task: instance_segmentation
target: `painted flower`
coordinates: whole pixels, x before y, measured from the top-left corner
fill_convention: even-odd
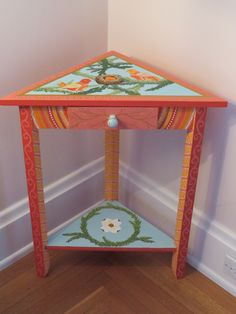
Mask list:
[[[121,230],[121,227],[120,226],[122,222],[117,218],[116,219],[104,218],[103,221],[101,221],[102,226],[101,229],[102,230],[105,232],[117,233],[117,232]]]

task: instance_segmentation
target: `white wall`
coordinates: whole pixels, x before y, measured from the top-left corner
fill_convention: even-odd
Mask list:
[[[0,97],[7,94],[88,59],[107,51],[107,0],[72,0],[68,1],[60,0],[12,0],[6,1],[0,0]],[[41,130],[41,137],[44,179],[46,187],[46,194],[48,221],[49,229],[54,228],[80,211],[96,202],[102,198],[102,189],[97,188],[98,180],[102,180],[102,176],[94,168],[92,161],[103,155],[103,136],[101,132],[83,131],[79,132],[67,131]],[[18,108],[0,107],[0,268],[8,265],[21,255],[27,252],[31,238],[31,232],[26,187]],[[93,193],[89,191],[95,186]]]
[[[227,1],[213,0],[198,1],[188,0],[168,1],[152,0],[109,0],[109,21],[108,48],[113,49],[147,62],[192,83],[205,88],[219,96],[227,99],[230,103],[228,109],[209,109],[196,198],[196,207],[190,247],[190,259],[192,263],[230,291],[236,293],[235,281],[223,272],[224,256],[229,253],[236,258],[236,200],[235,196],[236,176],[235,162],[236,158],[236,91],[235,84],[236,62],[236,2],[232,0]],[[137,171],[142,177],[155,182],[157,191],[161,192],[163,206],[167,204],[170,199],[177,200],[179,179],[181,172],[182,153],[184,140],[183,133],[175,132],[131,132],[123,138],[122,149],[122,159],[128,166]],[[142,191],[133,184],[126,186],[129,190],[123,197],[139,209],[141,202],[160,214],[154,222],[168,231],[168,227],[163,222],[167,221],[168,209],[163,213],[153,204],[149,205],[141,200]],[[153,212],[146,209],[143,213],[149,219],[155,219]]]
[[[41,1],[17,0],[0,1],[0,85],[0,97],[7,94],[88,59],[107,50],[107,0],[98,1],[92,0],[72,0],[68,3],[62,0]],[[103,154],[102,134],[93,132],[56,132],[43,130],[42,135],[42,147],[45,183],[47,184],[60,178]],[[18,108],[0,107],[0,210],[4,210],[13,203],[21,199],[26,195],[25,178],[24,174],[18,111]]]

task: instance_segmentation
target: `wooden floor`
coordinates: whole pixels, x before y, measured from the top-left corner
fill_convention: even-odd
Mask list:
[[[171,256],[168,252],[164,254],[156,253],[133,253],[71,252],[58,251],[51,253],[52,260],[50,273],[48,277],[43,279],[36,277],[33,262],[33,255],[29,255],[11,267],[0,273],[0,313],[9,313],[58,314],[62,313],[71,314],[77,313],[90,314],[113,314],[117,313],[126,314],[133,313],[137,314],[186,313],[236,313],[236,299],[194,269],[189,267],[185,278],[178,281],[174,279],[170,269]]]

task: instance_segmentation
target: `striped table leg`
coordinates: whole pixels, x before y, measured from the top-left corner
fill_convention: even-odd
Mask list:
[[[105,199],[108,200],[118,200],[119,194],[119,130],[105,130]]]
[[[49,267],[49,258],[47,250],[45,248],[47,241],[46,223],[45,212],[44,197],[42,177],[40,153],[39,138],[38,130],[34,126],[31,115],[31,111],[29,107],[25,108],[23,106],[20,110],[20,116],[22,135],[24,153],[26,173],[28,192],[33,237],[35,260],[37,275],[43,277],[47,275]]]
[[[173,255],[172,262],[172,270],[177,278],[181,278],[184,276],[185,266],[188,248],[189,235],[190,231],[192,214],[197,180],[200,158],[202,141],[204,132],[206,114],[207,110],[204,108],[198,108],[196,111],[193,124],[192,129],[188,131],[186,138],[181,182],[180,189],[178,210],[177,214],[175,238],[176,244],[176,251]]]

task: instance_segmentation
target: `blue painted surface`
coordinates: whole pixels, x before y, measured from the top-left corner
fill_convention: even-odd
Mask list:
[[[110,128],[114,128],[118,127],[118,121],[115,115],[111,115],[108,117],[108,121],[107,123]]]
[[[96,88],[101,87],[101,84],[98,84],[95,79],[99,73],[93,70],[88,66],[86,66],[78,71],[71,73],[51,82],[44,85],[37,89],[27,92],[26,95],[72,95],[76,94],[79,95],[83,92]],[[158,83],[154,84],[148,84],[140,86],[130,85],[125,85],[124,82],[117,85],[121,87],[126,90],[130,90],[134,95],[157,96],[201,96],[200,94],[192,90],[182,86],[180,84],[174,83],[152,91],[147,90],[155,86],[158,86]],[[163,77],[136,65],[130,64],[131,67],[126,69],[114,68],[109,68],[106,70],[106,74],[120,75],[122,77],[126,79],[130,79],[134,80],[129,72],[130,69],[153,76],[162,80],[166,80]],[[77,83],[86,78],[92,79],[86,88],[80,91],[72,91],[65,88],[61,88],[58,84],[63,82],[64,84],[76,83]],[[88,95],[130,95],[125,92],[121,90],[117,90],[111,85],[106,85],[105,89],[98,91],[94,91],[87,94]],[[129,63],[122,59],[112,56],[105,59],[112,60],[115,64],[121,62],[129,65]]]
[[[130,237],[134,230],[133,226],[131,222],[129,222],[133,220],[131,216],[125,212],[111,208],[104,208],[96,215],[91,218],[88,222],[88,226],[87,230],[91,236],[99,241],[103,241],[104,236],[109,240],[115,242],[119,241],[123,241]],[[174,242],[171,238],[148,222],[143,219],[139,216],[135,214],[141,222],[140,232],[138,236],[140,237],[144,236],[152,238],[153,243],[148,243],[138,240],[127,245],[118,247],[135,248],[174,248],[175,246]],[[75,221],[49,238],[48,246],[77,247],[102,247],[95,244],[86,239],[82,238],[67,242],[70,237],[62,234],[69,233],[74,233],[81,232],[81,217]],[[109,232],[105,232],[101,229],[103,220],[108,218],[113,220],[118,219],[121,223],[120,230],[115,233]],[[117,201],[113,201],[112,204],[127,208]],[[107,205],[107,202],[105,202],[100,205]],[[84,216],[87,216],[87,212]]]

